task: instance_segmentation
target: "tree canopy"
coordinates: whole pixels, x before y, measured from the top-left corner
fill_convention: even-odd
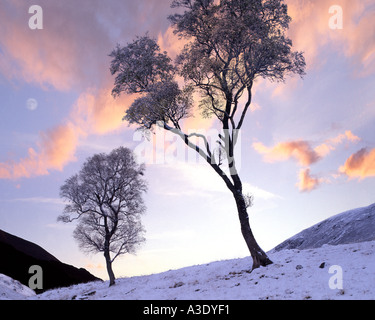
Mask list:
[[[121,147],[108,154],[97,154],[89,158],[84,164],[80,172],[67,179],[60,189],[60,196],[69,202],[65,207],[64,212],[59,216],[58,220],[66,223],[79,220],[73,235],[79,245],[84,251],[96,253],[103,252],[106,259],[108,271],[112,285],[114,283],[114,275],[111,267],[112,263],[118,256],[128,253],[134,253],[140,244],[145,240],[143,236],[144,232],[140,217],[146,210],[142,196],[146,189],[146,184],[142,177],[145,169],[144,165],[137,165],[131,150]]]
[[[305,60],[302,52],[292,51],[292,41],[288,38],[287,33],[291,19],[288,15],[287,5],[281,0],[173,0],[172,7],[178,9],[176,14],[169,16],[176,35],[187,43],[174,62],[160,48],[156,41],[147,34],[122,47],[118,46],[110,55],[113,59],[110,68],[112,75],[116,75],[113,95],[117,96],[122,92],[129,94],[137,94],[136,99],[127,109],[124,119],[141,128],[150,129],[156,124],[161,124],[164,128],[180,136],[187,145],[198,152],[220,176],[234,196],[236,202],[241,224],[241,229],[254,261],[253,266],[266,265],[271,262],[255,241],[249,225],[247,210],[248,202],[242,192],[242,182],[237,171],[234,152],[239,132],[242,128],[252,100],[253,83],[259,78],[283,83],[288,75],[296,74],[302,77],[305,73]],[[222,130],[216,141],[209,142],[205,136],[197,133],[187,134],[183,131],[183,120],[193,115],[196,110],[192,92],[200,95],[199,107],[203,117],[215,117]],[[224,152],[229,174],[224,171],[220,156]],[[203,146],[193,141],[192,137],[203,140]],[[185,81],[181,86],[180,77]],[[221,152],[213,152],[218,147]]]

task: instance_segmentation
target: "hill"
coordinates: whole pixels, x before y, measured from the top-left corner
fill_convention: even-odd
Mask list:
[[[371,241],[375,240],[375,204],[369,205],[371,206],[351,210],[338,214],[323,221],[297,234],[283,242],[273,249],[277,251],[288,249],[304,249],[319,248],[325,244],[334,245]]]
[[[0,273],[8,276],[27,286],[30,278],[33,274],[29,274],[29,268],[34,265],[40,266],[43,271],[43,289],[35,291],[39,293],[50,289],[69,286],[76,284],[99,280],[101,280],[91,274],[86,270],[82,268],[79,269],[73,266],[64,263],[60,261],[55,257],[39,246],[31,242],[18,237],[1,230],[0,231],[0,251],[2,257],[0,261]]]

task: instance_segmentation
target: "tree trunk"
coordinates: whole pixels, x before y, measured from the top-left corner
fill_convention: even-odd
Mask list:
[[[248,214],[245,201],[242,192],[234,191],[233,193],[236,203],[238,211],[242,234],[249,250],[253,260],[253,264],[252,269],[253,270],[262,266],[266,266],[273,263],[268,257],[266,253],[262,250],[256,241],[250,227]]]
[[[164,123],[164,129],[171,131],[177,134],[182,138],[186,145],[200,154],[210,165],[214,170],[224,181],[227,187],[233,194],[236,202],[241,228],[242,234],[247,245],[253,260],[252,270],[253,270],[262,266],[266,266],[273,263],[268,257],[266,253],[262,250],[256,241],[250,227],[248,215],[245,200],[242,193],[242,182],[237,172],[234,157],[234,145],[238,139],[236,138],[232,141],[228,132],[228,124],[229,118],[223,121],[223,129],[225,133],[224,138],[226,148],[225,150],[228,157],[229,168],[230,170],[233,183],[230,180],[226,174],[222,170],[219,165],[215,163],[214,157],[205,155],[200,148],[189,141],[189,136],[181,132],[180,129],[172,129]],[[232,97],[227,97],[227,101],[231,101]],[[230,108],[228,104],[226,108]],[[218,136],[222,139],[221,135]],[[208,145],[207,147],[206,146],[208,152]]]
[[[104,252],[104,256],[106,261],[106,266],[109,277],[110,284],[109,285],[110,287],[114,285],[115,283],[115,277],[114,273],[112,269],[112,262],[110,257],[109,246],[106,245],[105,248]]]

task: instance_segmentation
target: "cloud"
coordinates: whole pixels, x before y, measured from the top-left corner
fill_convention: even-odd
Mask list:
[[[325,63],[325,59],[321,57],[322,48],[326,46],[351,60],[353,65],[353,70],[357,75],[364,76],[372,73],[375,69],[375,30],[372,23],[375,19],[375,9],[371,0],[338,0],[334,3],[330,3],[325,0],[287,0],[288,11],[292,19],[289,31],[289,35],[293,41],[295,48],[305,52],[308,68],[318,67]],[[329,22],[333,15],[329,13],[329,9],[333,4],[341,6],[343,10],[343,29],[330,30]]]
[[[44,167],[42,163],[42,159],[38,157],[34,149],[29,148],[27,157],[22,159],[17,163],[10,161],[4,163],[0,163],[0,179],[17,179],[23,177],[29,177],[34,176],[47,175],[48,173]]]
[[[52,170],[61,170],[70,162],[75,160],[75,153],[81,141],[90,134],[105,135],[126,126],[122,121],[125,109],[134,100],[126,95],[116,100],[110,95],[114,80],[109,71],[110,59],[108,55],[115,46],[117,41],[128,41],[137,34],[143,34],[149,29],[158,34],[163,34],[168,25],[167,19],[160,19],[160,16],[168,14],[168,3],[150,2],[137,3],[131,0],[110,0],[105,3],[100,0],[81,0],[78,7],[76,1],[68,0],[62,2],[41,0],[38,4],[43,8],[43,30],[31,30],[28,26],[28,8],[34,3],[30,0],[15,0],[11,2],[0,2],[0,74],[9,81],[36,85],[45,90],[55,90],[79,94],[68,115],[62,122],[45,131],[39,133],[39,138],[36,146],[29,147],[24,158],[14,161],[10,160],[0,163],[0,179],[9,179],[28,178],[48,174]]]
[[[59,170],[61,171],[66,164],[76,159],[74,155],[78,143],[78,139],[81,134],[79,128],[70,122],[61,125],[40,134],[39,150],[35,152],[34,148],[29,148],[27,157],[22,159],[17,162],[11,161],[0,163],[0,179],[11,179],[28,178],[43,175],[48,175],[50,170]]]
[[[309,192],[317,188],[323,181],[323,179],[312,176],[309,168],[305,169],[301,169],[299,173],[299,182],[296,184],[301,192]]]
[[[85,265],[85,268],[88,269],[95,271],[93,272],[100,270],[98,271],[103,270],[105,269],[105,266],[103,264],[99,263],[95,265],[96,264],[89,263]]]
[[[372,74],[375,70],[375,30],[374,26],[375,16],[375,8],[372,0],[337,0],[333,3],[326,0],[287,0],[288,12],[292,19],[288,33],[293,43],[294,50],[303,51],[306,62],[307,73],[309,74],[309,70],[319,69],[325,66],[330,53],[338,57],[346,58],[353,74],[358,77],[364,77]],[[266,87],[272,91],[272,97],[287,99],[303,81],[298,77],[289,78],[286,83],[267,83]],[[329,10],[332,5],[338,5],[342,8],[343,14],[343,29],[331,29],[329,23],[334,14],[329,14]]]
[[[41,156],[43,160],[47,163],[47,166],[53,169],[62,170],[65,165],[70,162],[76,160],[74,153],[78,143],[78,138],[80,134],[75,126],[71,123],[67,123],[66,125],[60,125],[53,129],[48,131],[41,134]]]
[[[161,31],[158,35],[157,41],[162,51],[166,51],[173,61],[182,50],[187,43],[188,41],[183,39],[179,39],[178,35],[174,34],[174,29],[171,25],[163,34]]]
[[[27,178],[44,175],[48,175],[51,170],[58,170],[62,171],[67,164],[76,160],[75,153],[81,142],[90,134],[103,135],[114,132],[123,128],[126,129],[126,125],[122,120],[126,107],[131,104],[133,98],[126,95],[116,99],[112,97],[110,87],[97,90],[90,89],[80,95],[74,104],[71,111],[64,124],[60,124],[48,130],[40,132],[37,144],[37,148],[29,147],[27,156],[17,162],[9,161],[0,164],[0,179],[12,179]]]
[[[267,147],[260,142],[254,142],[253,147],[258,153],[263,155],[264,160],[271,163],[289,160],[290,158],[295,160],[302,166],[309,166],[317,162],[326,156],[332,151],[336,149],[336,147],[345,141],[352,142],[359,142],[361,139],[348,130],[346,132],[328,140],[314,148],[312,147],[310,142],[302,140],[277,143],[274,147]]]
[[[351,142],[355,143],[360,141],[361,139],[350,131],[349,130],[342,134],[338,135],[337,137],[326,140],[325,142],[318,146],[314,149],[319,155],[320,157],[324,157],[328,155],[330,152],[336,149],[336,146],[342,144],[344,141]]]
[[[125,125],[122,119],[124,115],[126,108],[132,104],[134,97],[124,95],[115,99],[111,94],[111,84],[107,84],[107,87],[98,90],[90,89],[80,95],[73,106],[70,117],[77,125],[89,134],[98,134],[103,135],[117,130]]]
[[[375,177],[375,149],[370,150],[364,148],[349,157],[344,165],[340,167],[339,171],[344,174],[351,178],[357,178],[364,179],[370,177]]]
[[[1,29],[0,47],[3,52],[0,59],[0,72],[9,79],[14,79],[38,85],[44,88],[52,88],[63,91],[78,87],[82,88],[83,84],[89,83],[93,84],[93,80],[99,78],[95,68],[85,68],[98,54],[102,54],[102,50],[92,51],[97,39],[101,39],[107,43],[104,31],[93,22],[91,9],[85,13],[80,12],[82,8],[71,1],[62,2],[47,2],[39,3],[43,9],[44,30],[32,30],[28,28],[28,8],[32,4],[28,1],[22,1],[16,0],[0,11]],[[85,32],[89,24],[90,32]]]
[[[318,154],[315,150],[311,148],[310,144],[306,141],[292,141],[290,142],[286,142],[280,143],[275,146],[271,148],[264,146],[261,142],[257,142],[253,143],[253,147],[258,153],[263,154],[265,162],[272,162],[284,161],[292,158],[298,161],[301,166],[308,166],[320,160],[320,156]]]
[[[71,107],[70,114],[63,122],[40,134],[38,145],[28,148],[24,158],[16,162],[10,161],[0,163],[0,178],[10,179],[48,174],[49,170],[61,170],[68,163],[75,160],[74,154],[81,140],[89,134],[97,134],[104,135],[120,128],[123,124],[121,120],[125,107],[131,103],[132,99],[126,96],[114,101],[110,94],[111,86],[113,81],[108,70],[110,60],[108,54],[118,41],[124,42],[129,41],[137,34],[141,35],[150,30],[152,36],[156,37],[163,50],[168,51],[172,56],[176,55],[182,44],[173,33],[166,18],[169,12],[169,2],[135,2],[131,0],[117,1],[81,0],[79,6],[73,0],[67,0],[62,2],[41,0],[38,4],[44,9],[44,30],[29,30],[27,22],[29,18],[28,8],[34,3],[30,0],[15,0],[11,2],[0,2],[0,73],[7,79],[37,85],[41,88],[80,93],[75,103]],[[375,48],[374,31],[371,27],[375,11],[369,7],[370,1],[339,0],[344,10],[344,32],[328,30],[328,6],[325,0],[288,0],[289,11],[294,20],[291,25],[290,33],[297,50],[304,50],[309,61],[316,63],[320,46],[333,41],[344,54],[356,61],[367,70],[372,70]],[[298,161],[300,165],[311,165],[333,150],[333,144],[322,145],[317,149],[313,149],[307,142],[298,141],[280,145],[274,151],[258,144],[259,149],[266,150],[265,157],[285,160],[291,157]],[[186,126],[193,129],[210,128],[213,120],[204,121],[197,117],[186,120]],[[252,112],[258,108],[255,104]]]
[[[31,30],[28,26],[28,21],[31,16],[28,12],[29,7],[34,3],[30,0],[15,0],[13,1],[0,1],[0,52],[0,71],[7,79],[23,81],[45,88],[51,88],[63,91],[84,89],[101,86],[103,79],[110,77],[109,70],[109,54],[118,41],[128,41],[137,34],[143,34],[148,30],[155,31],[155,35],[166,30],[168,25],[167,18],[169,3],[165,3],[144,1],[140,3],[132,0],[109,0],[105,2],[98,0],[80,0],[79,5],[73,0],[60,1],[41,0],[38,4],[43,8],[43,30]],[[159,17],[165,15],[165,20]]]
[[[297,186],[301,192],[309,192],[319,187],[321,184],[329,182],[329,180],[325,178],[321,178],[311,175],[311,171],[310,168],[306,168],[320,161],[326,157],[340,145],[346,142],[355,143],[361,140],[361,139],[349,130],[344,133],[332,138],[328,139],[314,148],[313,147],[310,142],[302,140],[278,143],[273,147],[268,147],[259,142],[253,142],[253,149],[263,156],[264,161],[272,163],[276,162],[285,161],[292,159],[296,161],[300,166],[305,168],[301,169],[299,173],[299,180]],[[339,169],[344,171],[346,169]]]

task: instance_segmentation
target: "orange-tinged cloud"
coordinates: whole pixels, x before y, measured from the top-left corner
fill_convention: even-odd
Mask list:
[[[43,168],[42,160],[38,157],[34,149],[30,148],[28,150],[28,157],[20,160],[17,164],[10,161],[4,163],[0,163],[0,179],[16,179],[22,177],[29,177],[37,175],[45,175],[49,173],[45,170]]]
[[[0,73],[7,79],[15,79],[38,85],[43,88],[53,88],[59,90],[78,90],[82,93],[63,124],[56,126],[41,134],[38,144],[28,149],[26,157],[16,162],[8,161],[0,164],[0,177],[10,178],[25,177],[47,174],[49,170],[60,170],[73,159],[79,140],[89,134],[105,134],[118,129],[124,124],[121,120],[126,107],[133,100],[126,96],[114,101],[109,93],[113,80],[108,72],[109,62],[108,54],[118,40],[127,41],[137,33],[142,34],[146,28],[154,31],[163,50],[168,51],[170,55],[175,56],[183,43],[177,40],[171,28],[162,28],[158,13],[165,11],[165,7],[158,2],[145,4],[141,6],[130,0],[104,2],[97,0],[83,1],[78,8],[75,2],[42,1],[41,5],[44,10],[44,30],[33,31],[28,28],[28,8],[34,2],[26,0],[13,0],[12,2],[0,1]],[[304,50],[309,62],[313,65],[318,61],[319,47],[331,41],[347,56],[351,58],[369,71],[373,69],[375,57],[374,10],[367,9],[371,1],[338,0],[337,4],[342,5],[344,10],[344,31],[328,30],[329,6],[325,0],[288,0],[289,12],[294,20],[291,25],[290,34],[297,50]],[[314,149],[308,143],[298,142],[267,149],[270,158],[283,159],[294,158],[302,165],[310,165],[333,150],[335,143],[327,143]],[[202,120],[199,116],[186,120],[186,127],[192,129],[206,129],[212,126],[214,118],[208,121]],[[148,24],[140,23],[140,18],[148,20]],[[122,12],[120,19],[117,12]]]
[[[322,55],[322,52],[327,53],[327,51],[322,49],[329,48],[329,52],[334,52],[339,56],[346,57],[352,66],[353,73],[357,76],[366,76],[372,74],[375,70],[375,30],[374,26],[375,16],[375,10],[372,0],[338,0],[331,2],[324,0],[287,0],[288,12],[292,19],[288,33],[293,43],[294,50],[302,51],[306,60],[308,74],[309,70],[322,68],[327,63],[327,55]],[[288,78],[287,83],[269,83],[265,86],[272,91],[272,96],[279,98],[287,98],[302,81],[298,77]],[[342,8],[343,14],[343,29],[331,29],[329,23],[334,14],[328,12],[332,5],[338,5]]]
[[[74,153],[78,144],[79,133],[77,132],[78,128],[77,128],[71,123],[64,125],[60,125],[53,129],[48,131],[41,134],[41,143],[42,149],[41,156],[44,160],[46,162],[46,166],[53,169],[62,170],[65,165],[70,162],[76,160]]]
[[[3,52],[0,57],[0,72],[9,79],[15,79],[38,85],[45,89],[50,87],[64,91],[78,87],[82,88],[85,83],[93,83],[98,74],[94,68],[85,68],[96,54],[90,48],[95,47],[95,41],[99,38],[105,39],[103,32],[96,24],[90,23],[91,32],[82,32],[87,26],[87,14],[81,14],[80,20],[76,13],[77,7],[75,3],[69,2],[60,3],[43,1],[43,30],[31,30],[28,26],[29,15],[28,10],[33,3],[26,1],[15,0],[10,3],[0,10],[0,19],[1,23],[0,30],[0,47]]]
[[[70,117],[72,119],[82,128],[88,133],[93,134],[106,134],[127,126],[122,120],[122,119],[125,114],[125,110],[131,105],[135,98],[127,95],[123,95],[115,99],[111,94],[111,86],[108,84],[108,88],[104,88],[99,90],[89,90],[80,95],[73,107]]]
[[[294,141],[279,143],[273,147],[269,148],[258,142],[253,143],[253,147],[258,153],[263,155],[264,160],[271,163],[281,161],[285,161],[291,159],[298,161],[299,165],[303,167],[307,167],[319,161],[335,150],[337,146],[345,142],[345,141],[354,143],[361,140],[358,136],[354,135],[351,131],[347,130],[344,134],[341,134],[333,138],[327,140],[323,143],[314,148],[306,141]],[[365,175],[371,173],[375,174],[375,167],[374,163],[375,157],[375,148],[374,150],[374,154],[367,157],[363,157],[364,150],[359,156],[353,155],[353,159],[349,159],[346,165],[339,170],[349,175]],[[299,180],[297,186],[301,192],[309,192],[317,188],[323,183],[327,183],[330,181],[325,178],[319,178],[312,175],[310,168],[302,168],[299,173]]]
[[[301,166],[307,166],[317,162],[320,158],[317,152],[313,150],[308,142],[304,141],[293,141],[289,142],[280,143],[270,149],[259,142],[253,143],[253,148],[259,153],[264,155],[265,161],[269,162],[273,162],[284,161],[293,158],[298,161]]]
[[[125,108],[131,104],[132,98],[126,96],[116,99],[111,96],[111,91],[109,88],[100,90],[89,90],[80,95],[75,104],[65,124],[59,125],[39,134],[38,149],[29,148],[27,156],[17,162],[9,161],[0,164],[0,179],[13,179],[26,178],[49,174],[50,170],[63,170],[64,166],[71,162],[76,160],[75,153],[79,145],[79,141],[84,138],[89,134],[96,134],[103,135],[127,126],[122,120]]]
[[[346,139],[346,141],[355,143],[361,140],[358,136],[354,135],[351,131],[347,130],[344,134],[337,135],[339,136],[329,139],[320,145],[314,148],[314,149],[320,157],[324,157],[328,155],[331,151],[335,150],[337,145],[342,144]]]
[[[351,131],[346,131],[345,134],[341,134],[336,137],[329,140],[328,139],[328,143],[335,144],[339,144],[343,142],[345,140],[347,140],[351,142],[357,142],[361,140],[358,136],[354,135]]]
[[[300,170],[299,177],[299,181],[297,184],[298,187],[301,192],[309,192],[315,189],[319,186],[322,181],[323,180],[313,176],[312,176],[309,168],[305,169]]]
[[[162,51],[166,51],[173,61],[182,50],[187,42],[187,40],[181,39],[179,39],[178,35],[174,34],[174,29],[171,25],[164,33],[159,33],[157,40],[158,43]]]
[[[344,141],[357,142],[361,139],[348,130],[346,132],[328,140],[314,148],[311,145],[308,141],[299,140],[279,143],[273,147],[270,148],[265,146],[260,142],[253,143],[253,147],[258,153],[263,155],[265,161],[273,163],[274,162],[285,161],[291,159],[297,160],[301,166],[309,166],[317,162],[326,156],[335,149],[337,145],[342,144]]]
[[[344,166],[340,167],[339,171],[345,174],[351,178],[357,178],[364,179],[370,177],[375,177],[375,148],[370,151],[364,148],[349,157]]]
[[[39,139],[35,146],[29,147],[24,158],[14,161],[8,160],[0,164],[0,179],[14,179],[48,174],[52,170],[62,170],[67,163],[75,160],[75,153],[81,139],[90,134],[104,135],[127,126],[122,120],[126,108],[134,100],[130,97],[124,96],[115,100],[110,94],[114,80],[109,71],[110,59],[108,55],[115,46],[117,41],[127,42],[137,33],[142,34],[149,28],[157,34],[167,29],[167,21],[161,22],[159,15],[169,5],[156,2],[139,4],[131,0],[110,0],[105,3],[100,0],[81,1],[79,6],[73,1],[44,1],[40,4],[43,9],[43,30],[31,30],[28,26],[29,15],[27,10],[34,3],[30,0],[14,0],[10,2],[0,0],[0,74],[10,81],[14,80],[39,86],[42,89],[74,92],[82,92],[61,124],[39,134]],[[172,44],[172,35],[169,30],[164,38]],[[148,24],[142,23],[147,18]]]
[[[292,18],[292,22],[290,26],[289,35],[293,41],[293,44],[297,50],[304,51],[308,68],[317,67],[321,66],[325,61],[319,57],[320,48],[326,45],[330,45],[330,49],[342,54],[351,59],[355,67],[352,69],[359,75],[364,75],[369,74],[375,70],[375,30],[374,26],[375,16],[375,12],[372,0],[338,0],[331,3],[324,0],[287,0],[289,14]],[[343,29],[330,29],[329,22],[333,15],[329,13],[329,8],[333,5],[340,5],[343,11]]]
[[[71,123],[66,123],[41,134],[41,140],[39,143],[39,150],[35,151],[32,147],[28,149],[28,156],[16,162],[11,161],[0,163],[0,179],[11,179],[26,178],[48,174],[50,170],[62,170],[65,165],[70,162],[75,160],[74,153],[77,147],[78,139],[77,128]]]

